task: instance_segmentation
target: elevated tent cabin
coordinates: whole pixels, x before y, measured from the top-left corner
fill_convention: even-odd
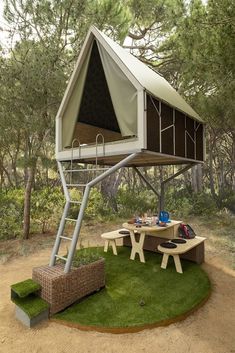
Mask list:
[[[70,160],[72,143],[75,138],[79,140],[82,148],[74,144],[73,159],[94,163],[97,149],[99,164],[113,165],[131,153],[138,152],[138,156],[130,162],[136,166],[153,165],[199,163],[204,160],[204,128],[202,119],[171,86],[164,78],[136,58],[96,28],[91,26],[66,91],[56,118],[57,131],[56,136],[56,156],[58,160]],[[102,148],[96,148],[96,136],[101,133],[104,137],[105,145],[105,156]]]
[[[199,116],[171,86],[165,79],[129,53],[96,28],[91,27],[84,44],[64,96],[56,118],[56,155],[66,201],[50,262],[50,266],[54,266],[57,258],[63,259],[65,263],[65,272],[69,272],[80,231],[82,221],[88,200],[90,189],[102,180],[122,167],[133,167],[139,175],[160,199],[160,211],[164,206],[164,184],[171,180],[197,163],[202,163],[204,158],[204,127],[203,122]],[[168,179],[161,182],[161,193],[157,192],[136,167],[140,166],[173,165],[186,164],[186,166]],[[78,169],[74,170],[73,161],[96,165],[96,172],[101,171],[101,175],[95,174],[94,179],[85,184],[73,183],[72,178],[73,173],[91,171],[78,165]],[[69,191],[69,187],[83,187],[83,197],[81,201],[72,200]],[[66,258],[58,255],[61,240],[72,241]],[[75,223],[73,234],[71,238],[64,235],[66,221]],[[78,217],[72,220],[69,216],[69,209],[72,204],[79,204]],[[72,161],[69,168],[63,169],[62,162]]]

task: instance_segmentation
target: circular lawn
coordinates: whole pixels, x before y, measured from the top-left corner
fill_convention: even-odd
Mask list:
[[[124,332],[137,331],[144,328],[169,324],[185,317],[197,308],[208,298],[211,287],[207,274],[196,264],[182,259],[183,274],[177,273],[172,258],[169,259],[168,266],[166,270],[160,268],[162,255],[156,253],[145,251],[145,257],[146,263],[140,263],[138,257],[135,261],[130,260],[130,248],[124,247],[118,247],[118,256],[114,256],[111,251],[104,253],[102,248],[93,248],[78,250],[82,251],[99,253],[105,260],[106,287],[101,290],[83,299],[61,312],[51,317],[63,323],[83,329],[97,329],[97,331]]]

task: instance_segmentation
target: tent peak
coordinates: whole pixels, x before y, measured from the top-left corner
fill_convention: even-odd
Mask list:
[[[191,116],[200,122],[204,122],[200,117],[191,107],[170,84],[164,77],[163,75],[155,70],[144,63],[121,46],[104,33],[95,26],[93,24],[90,28],[90,32],[99,43],[107,49],[109,49],[109,54],[113,53],[112,54],[118,64],[124,65],[126,69],[125,73],[131,75],[133,79],[139,87],[138,89],[142,88],[150,93],[150,94],[177,109],[185,114]]]

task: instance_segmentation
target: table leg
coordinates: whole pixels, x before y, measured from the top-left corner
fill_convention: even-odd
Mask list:
[[[164,253],[163,256],[161,266],[162,269],[166,269],[167,267],[169,256],[169,254]]]
[[[179,255],[173,255],[175,265],[176,269],[177,272],[182,274],[183,273],[180,259]]]
[[[109,242],[110,241],[106,239],[105,242],[104,248],[104,252],[107,252],[108,250]]]
[[[130,234],[132,246],[130,259],[134,260],[135,258],[136,253],[138,253],[140,258],[140,262],[145,263],[144,253],[143,251],[143,247],[145,236],[145,232],[140,232],[140,238],[138,243],[136,240],[134,231],[130,231]]]
[[[117,255],[117,252],[115,239],[111,240],[110,241],[112,247],[113,253],[115,255]]]

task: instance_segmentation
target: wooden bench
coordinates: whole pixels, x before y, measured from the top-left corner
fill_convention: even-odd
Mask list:
[[[187,243],[181,244],[175,244],[178,246],[175,248],[167,248],[160,246],[159,244],[157,248],[163,255],[161,266],[162,269],[166,269],[167,267],[169,256],[172,256],[174,260],[175,265],[177,273],[183,273],[180,259],[179,255],[183,254],[196,247],[203,243],[206,239],[207,238],[196,236],[195,238],[191,239],[185,239]]]
[[[101,236],[104,240],[105,238],[104,252],[107,252],[108,250],[109,245],[111,245],[113,252],[114,255],[117,255],[116,240],[121,238],[128,237],[130,236],[130,232],[126,229],[119,229],[117,230],[105,233],[104,232]],[[129,232],[126,234],[121,234],[120,231],[122,231]]]

